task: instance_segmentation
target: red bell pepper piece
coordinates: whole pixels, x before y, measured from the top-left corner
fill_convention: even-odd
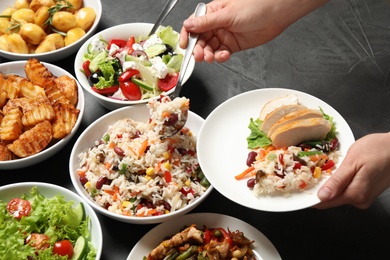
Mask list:
[[[331,160],[328,160],[323,166],[322,164],[321,170],[325,170],[330,169],[335,165],[334,161],[330,159]]]
[[[211,241],[212,236],[210,230],[205,227],[203,233],[203,235],[204,243],[207,244]]]
[[[128,41],[126,43],[124,47],[124,48],[128,50],[128,52],[127,50],[128,54],[130,54],[134,51],[133,46],[134,42],[135,44],[135,39],[133,35],[132,37],[130,37]]]
[[[221,228],[217,228],[217,230],[221,231],[222,235],[223,233],[224,239],[230,244],[228,245],[233,246],[233,241],[231,237],[227,231],[225,229]]]
[[[85,74],[87,77],[88,79],[92,73],[91,72],[89,68],[90,62],[90,60],[86,60],[82,65],[82,69],[83,69]]]
[[[170,172],[168,171],[164,171],[164,178],[167,183],[170,183],[172,180],[172,176]]]
[[[114,86],[102,89],[99,89],[94,86],[91,89],[97,93],[103,95],[111,95],[115,93],[117,90],[118,92],[119,87],[118,86]]]

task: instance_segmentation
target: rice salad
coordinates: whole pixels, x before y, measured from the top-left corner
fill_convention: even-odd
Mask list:
[[[181,114],[180,106],[175,103],[190,104],[187,98],[181,98],[177,101],[167,102],[152,100],[148,103],[151,114],[150,122],[138,122],[128,118],[122,119],[109,126],[106,132],[101,139],[96,141],[94,146],[79,155],[79,166],[78,173],[82,184],[87,192],[96,203],[110,211],[122,215],[140,217],[161,215],[176,211],[191,203],[204,194],[210,185],[200,169],[196,152],[196,140],[189,128],[185,127],[178,133],[169,137],[162,136],[165,119],[159,115],[161,111],[160,106],[166,107],[172,113]]]
[[[331,175],[334,165],[337,164],[340,154],[332,148],[332,150],[324,151],[322,147],[313,148],[307,147],[303,149],[299,146],[291,146],[284,149],[275,149],[271,146],[266,148],[260,148],[250,152],[248,156],[253,156],[253,153],[257,153],[254,161],[248,169],[253,169],[254,177],[248,180],[247,184],[249,188],[253,188],[253,193],[257,196],[279,192],[289,197],[292,192],[309,189],[318,183],[322,177]],[[336,141],[332,142],[337,146]]]

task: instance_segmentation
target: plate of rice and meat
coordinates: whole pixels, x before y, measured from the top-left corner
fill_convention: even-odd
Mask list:
[[[197,160],[196,141],[198,132],[204,120],[199,116],[188,110],[189,102],[187,98],[183,97],[172,100],[164,98],[160,100],[152,100],[146,105],[141,105],[122,108],[111,112],[97,120],[82,133],[76,142],[70,156],[70,172],[72,182],[76,190],[94,209],[107,216],[123,222],[139,224],[147,224],[160,223],[183,214],[187,213],[201,203],[211,192],[212,188],[202,171]],[[166,136],[171,129],[166,126],[181,119],[183,111],[189,116],[184,128],[178,133],[172,136]]]
[[[199,133],[197,146],[199,163],[205,175],[210,182],[222,195],[235,202],[252,209],[275,212],[292,211],[310,207],[320,202],[316,192],[321,186],[339,167],[349,147],[355,140],[351,129],[343,117],[333,108],[322,100],[308,94],[294,90],[278,88],[270,88],[251,91],[240,94],[226,101],[217,107],[206,119]]]
[[[127,260],[138,259],[150,260],[161,259],[244,259],[250,260],[273,259],[281,259],[281,257],[271,241],[257,229],[242,220],[226,215],[214,213],[191,213],[163,223],[155,227],[142,237],[140,241],[135,245],[128,256]]]

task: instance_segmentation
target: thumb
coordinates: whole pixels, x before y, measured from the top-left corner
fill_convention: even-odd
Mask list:
[[[317,194],[318,198],[322,201],[328,201],[333,199],[339,196],[345,189],[349,184],[353,178],[354,174],[352,171],[352,167],[347,166],[347,164],[343,163],[340,167],[322,186],[319,190]]]
[[[214,12],[198,17],[191,17],[187,19],[183,22],[183,27],[187,30],[185,31],[196,33],[203,33],[217,28],[224,27],[224,20],[220,18],[224,16],[219,13],[220,12]]]

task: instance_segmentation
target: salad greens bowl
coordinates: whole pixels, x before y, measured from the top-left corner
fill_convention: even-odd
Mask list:
[[[71,259],[86,259],[91,260],[100,259],[102,253],[103,241],[102,229],[98,218],[94,210],[75,193],[68,189],[53,184],[38,182],[24,182],[5,185],[0,187],[0,255],[5,256],[6,259],[26,259],[37,256],[42,259],[52,259],[54,255],[71,256]]]
[[[151,23],[128,23],[111,27],[97,33],[85,42],[79,50],[76,56],[74,65],[75,75],[82,87],[102,105],[111,111],[126,106],[146,103],[152,99],[159,99],[161,95],[169,95],[174,91],[179,74],[184,52],[179,46],[179,33],[173,30],[172,26],[160,26],[154,34],[148,35],[154,25]],[[185,73],[183,83],[187,81],[194,69],[195,61],[192,57]]]

